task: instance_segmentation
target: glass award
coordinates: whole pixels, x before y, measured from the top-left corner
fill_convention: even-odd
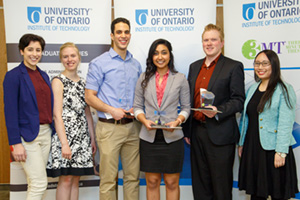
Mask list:
[[[215,96],[212,92],[205,90],[207,89],[200,88],[200,107],[211,106],[212,106],[214,101]]]
[[[212,108],[208,108],[205,106],[212,106],[215,98],[215,96],[212,92],[205,90],[207,89],[201,88],[200,89],[200,107],[198,108],[191,108],[191,110],[198,111],[208,110],[211,111],[219,113],[223,113],[222,112],[217,110],[213,110]]]

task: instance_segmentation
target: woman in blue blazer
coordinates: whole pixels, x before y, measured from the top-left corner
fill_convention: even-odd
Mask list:
[[[291,145],[295,144],[296,142],[292,134],[295,117],[296,100],[296,96],[292,86],[290,84],[283,82],[281,78],[279,58],[275,52],[271,50],[264,50],[257,54],[254,63],[254,69],[256,84],[252,85],[247,92],[244,108],[241,119],[240,126],[241,137],[239,143],[239,156],[241,157],[239,173],[239,189],[244,190],[251,195],[251,200],[266,199],[271,196],[273,200],[282,199],[288,199],[295,196],[298,191],[295,160]]]
[[[147,199],[160,199],[160,184],[163,173],[164,180],[166,187],[166,194],[167,200],[171,199],[174,200],[179,199],[179,179],[182,169],[184,153],[183,133],[182,130],[174,129],[171,127],[177,127],[188,118],[190,111],[189,86],[186,78],[183,73],[178,73],[175,69],[171,43],[163,39],[158,39],[151,44],[148,55],[146,72],[141,75],[136,84],[134,104],[133,106],[135,116],[143,125],[140,132],[140,166],[141,171],[145,172],[147,187]],[[151,125],[159,124],[169,126],[171,129],[153,129]],[[178,113],[178,105],[180,105],[180,113]]]
[[[32,34],[24,34],[19,41],[19,49],[23,59],[19,66],[7,72],[3,83],[4,93],[4,107],[6,124],[8,136],[9,144],[13,146],[13,150],[12,154],[16,162],[21,162],[27,177],[28,188],[27,191],[27,199],[34,200],[41,199],[47,187],[47,183],[46,166],[49,154],[51,141],[51,134],[53,131],[52,117],[53,103],[53,96],[48,75],[37,67],[37,65],[41,58],[46,43],[42,37]]]

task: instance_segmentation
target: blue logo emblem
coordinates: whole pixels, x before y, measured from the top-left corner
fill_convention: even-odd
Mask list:
[[[27,7],[27,16],[29,21],[34,24],[38,23],[40,21],[41,7]]]
[[[135,18],[138,25],[142,25],[141,26],[146,24],[147,21],[148,11],[149,10],[145,9],[143,10],[136,10],[135,14]]]
[[[254,16],[255,4],[256,3],[252,3],[248,4],[243,4],[243,18],[247,21],[251,20],[251,18],[252,20]]]
[[[300,125],[298,123],[294,122],[293,131],[292,133],[297,143],[292,146],[294,148],[296,148],[300,146]]]

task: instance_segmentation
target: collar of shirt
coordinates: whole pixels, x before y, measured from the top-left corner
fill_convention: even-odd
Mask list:
[[[139,62],[127,51],[126,59],[124,60],[111,48],[110,50],[102,54],[96,58],[91,61],[87,75],[86,82],[86,88],[92,90],[97,91],[97,97],[105,103],[116,108],[122,108],[128,110],[132,107],[134,98],[134,92],[137,81],[140,75],[142,70]],[[106,117],[103,112],[98,111],[98,116],[102,118]]]
[[[156,87],[157,101],[160,108],[162,101],[165,89],[167,82],[168,77],[169,75],[169,71],[171,70],[168,70],[166,74],[163,75],[163,79],[160,85],[159,84],[159,80],[160,76],[158,72],[156,71],[155,75],[156,83]]]
[[[202,66],[206,68],[210,68],[211,67],[217,63],[221,55],[221,52],[218,57],[217,57],[211,62],[209,66],[206,66],[205,61],[206,63],[206,56],[203,62],[203,65]]]
[[[116,58],[117,57],[122,59],[120,55],[111,47],[109,51],[109,53],[112,58]],[[132,58],[132,54],[127,50],[125,61],[126,61]]]
[[[169,74],[170,70],[169,69],[165,75],[163,75],[163,79],[167,78]],[[159,74],[156,70],[155,75],[156,79],[158,79],[160,75]]]

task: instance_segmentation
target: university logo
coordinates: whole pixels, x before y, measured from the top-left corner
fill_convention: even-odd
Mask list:
[[[41,7],[27,7],[27,16],[29,21],[34,24],[38,23],[40,21]]]
[[[249,4],[243,4],[243,18],[247,21],[251,20],[252,18],[253,20],[255,8],[255,3],[251,3]]]
[[[242,52],[243,56],[247,59],[253,60],[258,52],[261,51],[261,44],[256,41],[257,40],[249,40],[245,42],[242,47]]]
[[[135,15],[135,19],[137,24],[141,26],[146,24],[147,21],[148,11],[147,9],[142,9],[144,10],[136,10]]]

